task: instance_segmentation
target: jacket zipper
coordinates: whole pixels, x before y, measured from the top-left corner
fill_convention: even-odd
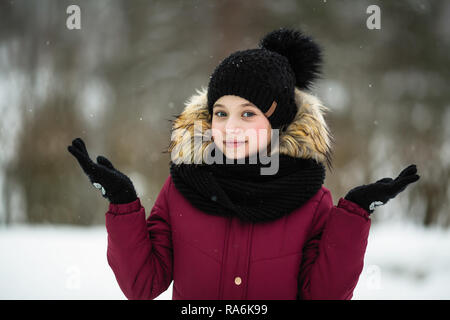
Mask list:
[[[249,283],[248,279],[249,279],[250,266],[251,254],[252,245],[253,231],[254,224],[252,222],[249,227],[249,235],[247,244],[248,246],[247,253],[248,257],[247,262],[247,269],[246,282],[246,286],[243,299],[246,300],[247,300],[248,285]]]
[[[222,260],[221,273],[220,277],[219,294],[219,300],[223,300],[224,281],[223,276],[224,278],[224,270],[226,266],[226,260],[228,253],[229,234],[230,224],[231,226],[232,217],[229,217],[227,223],[226,231],[225,236],[225,243],[223,255]]]

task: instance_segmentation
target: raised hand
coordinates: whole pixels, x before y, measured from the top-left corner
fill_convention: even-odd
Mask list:
[[[108,199],[110,203],[119,204],[132,202],[138,198],[132,182],[128,177],[116,169],[114,167],[108,159],[102,156],[97,156],[97,163],[93,162],[90,158],[85,145],[81,138],[77,138],[72,141],[72,145],[68,146],[68,150],[76,159],[94,187],[101,190],[103,197]]]
[[[379,180],[371,184],[358,186],[350,190],[344,198],[357,204],[366,210],[370,213],[373,213],[375,207],[385,204],[391,199],[396,197],[401,192],[411,183],[415,182],[421,177],[415,173],[417,173],[417,166],[413,164],[401,171],[397,178],[393,179],[388,177]]]

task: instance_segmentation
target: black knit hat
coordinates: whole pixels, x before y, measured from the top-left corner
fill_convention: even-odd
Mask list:
[[[267,116],[272,128],[284,128],[293,121],[297,111],[294,92],[295,85],[300,89],[308,89],[312,83],[320,74],[320,69],[322,60],[320,47],[309,37],[296,30],[281,28],[269,33],[260,40],[258,48],[234,52],[219,63],[210,77],[207,96],[209,113],[212,115],[213,104],[223,95],[234,95],[244,98],[257,106]]]

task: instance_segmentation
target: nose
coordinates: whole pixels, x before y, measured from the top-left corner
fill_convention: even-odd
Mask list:
[[[234,138],[241,139],[243,136],[243,131],[241,128],[237,127],[227,127],[225,133],[226,138],[229,139],[236,139]]]
[[[241,128],[237,127],[226,127],[226,130],[225,130],[227,134],[239,134],[243,132],[243,130]]]
[[[243,130],[239,123],[235,119],[231,119],[231,117],[227,123],[226,122],[225,130],[226,134],[230,134],[235,135],[242,134]]]

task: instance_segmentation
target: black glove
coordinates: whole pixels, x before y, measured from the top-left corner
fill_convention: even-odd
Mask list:
[[[417,170],[416,165],[412,164],[403,170],[395,180],[391,178],[384,178],[379,180],[372,184],[359,186],[350,190],[344,198],[357,204],[369,212],[369,214],[373,213],[375,207],[386,203],[406,188],[408,184],[412,183],[418,180],[420,176],[416,174]]]
[[[101,189],[103,197],[108,199],[110,203],[117,204],[130,203],[137,199],[137,195],[132,182],[128,177],[113,167],[110,161],[106,158],[102,156],[97,156],[97,163],[93,162],[90,158],[85,145],[81,138],[77,138],[72,141],[72,145],[68,146],[68,150],[78,161],[81,167],[95,188]]]

